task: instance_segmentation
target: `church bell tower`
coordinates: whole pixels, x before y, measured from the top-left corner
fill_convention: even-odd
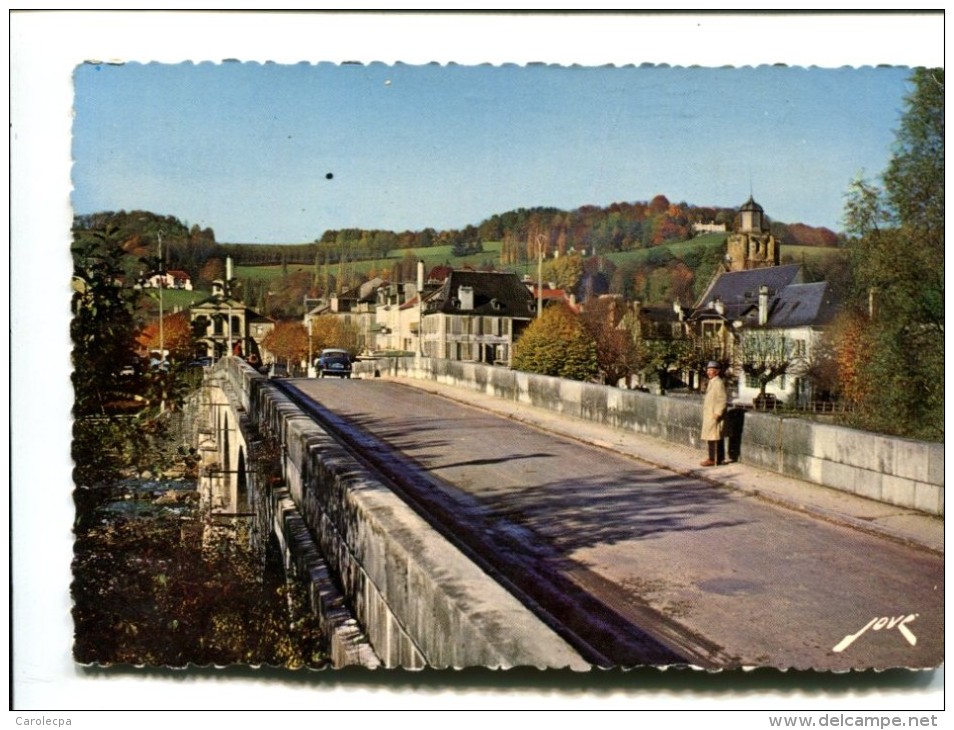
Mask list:
[[[765,217],[763,208],[750,197],[740,208],[735,219],[734,231],[727,239],[727,264],[729,271],[739,271],[749,269],[778,266],[780,262],[780,247],[777,240],[770,232],[768,222]]]

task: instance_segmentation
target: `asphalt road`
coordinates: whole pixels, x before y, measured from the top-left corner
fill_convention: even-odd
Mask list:
[[[559,569],[580,590],[594,592],[634,622],[677,646],[681,635],[708,654],[713,665],[832,670],[909,667],[934,668],[943,662],[943,614],[944,574],[942,557],[785,509],[724,489],[392,382],[376,380],[296,380],[291,383],[326,408],[408,456],[462,511],[500,531],[521,535],[519,544],[560,556]]]

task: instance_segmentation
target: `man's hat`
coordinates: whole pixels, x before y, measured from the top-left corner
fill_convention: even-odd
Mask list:
[[[721,369],[721,367],[719,363],[715,361],[709,361],[707,364],[706,369]]]

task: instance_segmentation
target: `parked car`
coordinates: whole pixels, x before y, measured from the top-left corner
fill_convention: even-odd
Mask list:
[[[268,368],[267,374],[268,378],[286,378],[290,376],[286,365],[278,362],[271,364]]]
[[[774,394],[766,393],[767,394],[756,396],[753,400],[753,404],[756,409],[763,410],[774,410],[780,406],[781,404],[779,400]]]
[[[341,349],[337,349],[329,348],[322,351],[318,359],[317,371],[319,377],[335,377],[350,378],[352,373],[352,359],[349,352]]]

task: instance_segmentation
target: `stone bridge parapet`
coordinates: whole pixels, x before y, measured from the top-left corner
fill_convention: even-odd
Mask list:
[[[215,372],[224,375],[246,418],[261,432],[280,441],[285,486],[272,498],[276,527],[288,547],[298,542],[297,557],[290,558],[315,586],[313,596],[329,586],[328,577],[309,556],[308,536],[312,537],[381,664],[387,667],[473,667],[508,668],[518,666],[587,669],[591,666],[565,641],[444,538],[267,379],[236,358],[223,358]],[[371,659],[351,657],[338,663],[375,664]]]
[[[937,516],[943,515],[944,493],[944,445],[892,437],[782,415],[740,410],[730,414],[729,452],[744,463],[867,498]],[[368,378],[376,374],[433,381],[659,439],[700,449],[701,402],[694,398],[660,395],[527,373],[496,366],[421,357],[384,358],[356,363],[354,372]]]

